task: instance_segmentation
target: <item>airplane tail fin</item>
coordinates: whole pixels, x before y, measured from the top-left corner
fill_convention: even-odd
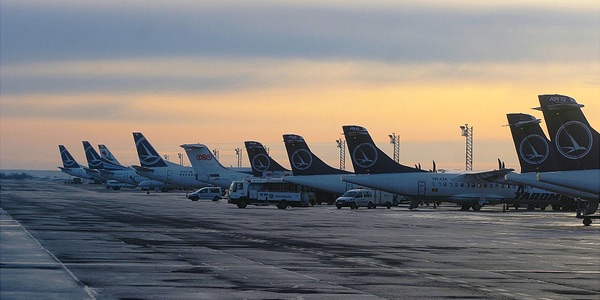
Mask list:
[[[312,152],[309,148],[303,137],[295,134],[285,134],[283,136],[284,142],[288,155],[293,174],[296,175],[315,175],[338,174],[351,174],[349,172],[331,167],[315,155]]]
[[[344,134],[348,145],[355,173],[360,174],[394,173],[423,172],[425,171],[403,165],[396,162],[377,147],[365,127],[353,125],[343,126]]]
[[[64,145],[59,145],[59,150],[63,164],[63,167],[69,169],[75,168],[79,168],[81,167],[76,161]]]
[[[109,170],[122,170],[127,169],[127,167],[121,164],[106,146],[102,144],[98,144],[100,155],[100,156],[104,169]]]
[[[150,143],[141,132],[133,132],[133,136],[136,148],[140,162],[141,166],[146,168],[161,167],[166,167],[167,165],[163,159]]]
[[[600,136],[598,132],[592,128],[581,109],[583,105],[576,102],[573,98],[562,95],[539,95],[538,97],[541,107],[535,109],[542,110],[549,134],[550,138],[554,144],[557,150],[558,162],[563,169],[568,170],[575,170],[596,169],[600,168]]]
[[[508,124],[510,128],[519,161],[521,168],[521,173],[538,172],[546,172],[559,170],[556,159],[556,154],[555,149],[544,133],[540,125],[541,120],[531,115],[519,113],[511,113],[507,114]]]
[[[82,141],[84,150],[88,164],[89,169],[95,170],[104,169],[100,156],[98,153],[88,141]]]
[[[202,144],[184,144],[179,146],[184,148],[193,167],[197,174],[202,174],[200,173],[206,174],[210,176],[210,174],[218,174],[229,170],[221,164],[214,156],[213,154],[207,146]],[[200,169],[203,172],[199,172]]]
[[[253,141],[244,141],[245,145],[248,155],[252,169],[253,176],[258,177],[264,177],[266,173],[271,177],[280,177],[285,176],[286,171],[289,175],[290,170],[286,169],[270,157],[263,145],[259,142]]]

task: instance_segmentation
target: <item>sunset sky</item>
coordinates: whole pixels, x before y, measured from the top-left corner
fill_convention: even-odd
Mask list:
[[[341,137],[341,125],[360,125],[367,128],[379,146],[391,156],[390,133],[401,135],[401,163],[429,168],[433,159],[441,169],[464,169],[465,141],[458,126],[468,123],[474,127],[474,169],[495,169],[497,157],[505,161],[507,166],[520,170],[505,114],[521,111],[542,118],[541,112],[530,110],[538,105],[537,94],[565,94],[585,105],[583,109],[592,126],[600,130],[600,1],[267,1],[73,1],[1,0],[0,11],[0,169],[54,169],[62,165],[57,144],[64,144],[81,164],[86,164],[81,141],[107,145],[123,164],[138,164],[131,131],[142,131],[156,149],[176,162],[180,144],[199,142],[219,151],[223,165],[236,165],[235,147],[243,148],[244,140],[261,141],[280,164],[289,167],[281,134],[293,133],[304,136],[313,151],[332,166],[339,166],[335,140]],[[352,168],[348,157],[345,169]],[[244,165],[249,166],[244,150]]]

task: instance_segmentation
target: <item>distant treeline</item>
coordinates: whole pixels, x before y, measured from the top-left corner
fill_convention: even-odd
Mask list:
[[[28,174],[23,172],[24,173],[14,173],[8,174],[8,175],[2,172],[1,174],[0,172],[0,179],[15,179],[19,180],[30,179],[34,178],[34,176]]]

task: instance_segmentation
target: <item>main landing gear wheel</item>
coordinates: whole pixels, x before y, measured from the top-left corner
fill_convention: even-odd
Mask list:
[[[286,201],[282,201],[278,203],[277,206],[278,209],[286,209],[288,205],[288,202]]]
[[[592,219],[589,217],[584,217],[583,220],[583,225],[586,226],[590,226],[592,223]]]

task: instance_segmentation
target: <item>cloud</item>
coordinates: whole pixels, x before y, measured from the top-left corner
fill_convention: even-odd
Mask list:
[[[151,2],[145,5],[121,4],[75,4],[72,8],[59,1],[59,5],[4,1],[2,6],[1,47],[3,65],[35,61],[121,59],[173,56],[226,57],[304,58],[314,60],[337,59],[416,62],[478,62],[572,60],[576,61],[597,59],[598,48],[597,39],[599,33],[597,18],[600,7],[587,5],[578,10],[543,4],[538,6],[533,5],[479,6],[466,4],[462,6],[422,4],[411,2],[396,4],[383,1],[371,8],[354,5],[320,5],[313,2],[305,5],[265,1],[248,4],[202,2],[198,4],[182,1],[173,3]]]

